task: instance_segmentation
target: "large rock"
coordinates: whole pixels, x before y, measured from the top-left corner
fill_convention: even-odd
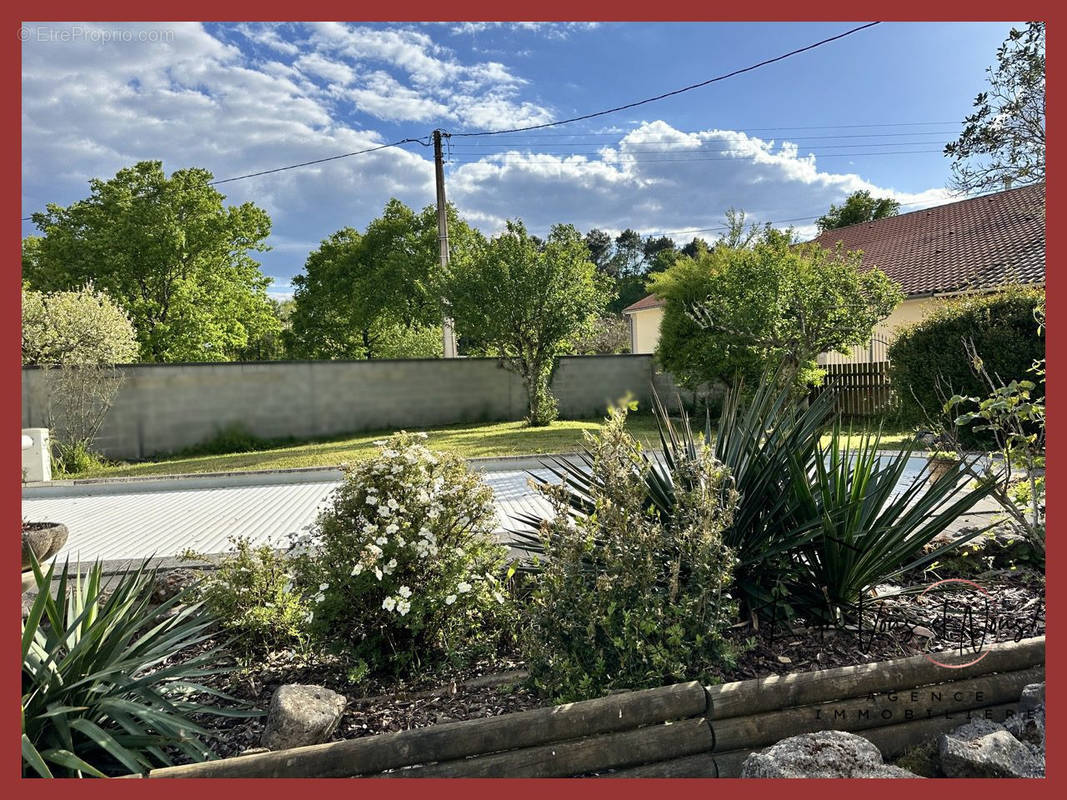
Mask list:
[[[942,770],[947,777],[960,778],[1036,778],[1044,776],[1044,761],[1036,747],[1021,742],[1002,725],[987,719],[977,718],[951,732],[940,736],[938,746]]]
[[[184,591],[201,577],[201,571],[183,568],[160,570],[155,576],[151,598],[152,602],[156,604],[164,603]]]
[[[262,745],[273,751],[326,742],[337,727],[348,700],[342,695],[320,686],[312,685],[288,684],[280,687],[272,697],[262,740]]]
[[[915,774],[898,767],[885,765],[879,749],[865,738],[844,731],[822,731],[787,738],[761,752],[749,755],[742,765],[741,778],[918,778]]]
[[[1014,736],[1022,742],[1033,745],[1039,749],[1043,758],[1045,749],[1045,684],[1042,682],[1024,687],[1020,700],[1017,714],[1008,718],[1003,726]]]

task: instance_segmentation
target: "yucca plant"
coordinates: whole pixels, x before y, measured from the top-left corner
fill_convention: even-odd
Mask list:
[[[685,412],[679,412],[676,424],[653,387],[652,397],[662,451],[640,450],[633,469],[644,474],[647,492],[646,511],[668,521],[676,506],[675,475],[692,473],[678,468],[695,460],[701,447],[711,446],[714,457],[728,469],[732,477],[729,488],[740,496],[732,523],[724,533],[724,542],[736,553],[735,585],[747,618],[756,625],[760,616],[779,620],[792,614],[786,590],[796,579],[792,554],[818,532],[817,521],[805,517],[799,500],[791,490],[791,470],[794,462],[809,467],[815,462],[817,445],[831,418],[833,398],[825,392],[809,403],[798,403],[792,385],[778,372],[769,371],[749,396],[740,384],[727,391],[716,432],[707,415],[702,433],[695,433]],[[571,516],[582,517],[592,512],[595,483],[588,449],[571,458],[558,457],[541,462],[566,489]],[[541,554],[541,518],[524,514],[515,516],[526,528],[512,531],[517,547],[536,556]],[[536,569],[536,565],[525,564],[527,570]],[[590,550],[590,560],[594,559],[595,547]],[[533,475],[536,483],[546,483]]]
[[[198,713],[245,716],[259,712],[219,708],[191,699],[192,694],[233,701],[229,696],[199,682],[203,677],[222,672],[217,648],[190,655],[186,651],[209,640],[214,619],[204,614],[198,604],[181,605],[187,598],[181,594],[156,607],[149,605],[155,576],[146,562],[116,577],[105,590],[100,562],[93,564],[84,577],[66,562],[56,580],[54,561],[44,573],[38,563],[33,564],[38,593],[22,626],[22,770],[24,776],[61,777],[105,776],[124,772],[137,773],[172,763],[173,754],[197,761],[215,757],[203,739],[211,732],[192,721],[189,714]]]
[[[880,433],[862,435],[857,443],[836,424],[827,445],[817,447],[817,456],[811,464],[793,463],[793,493],[801,502],[801,516],[818,522],[818,532],[794,553],[796,582],[790,593],[808,616],[828,622],[841,622],[860,600],[861,594],[904,573],[934,561],[983,532],[979,528],[927,553],[926,547],[956,519],[993,491],[987,484],[972,489],[964,479],[968,465],[961,463],[935,478],[928,465],[906,487],[901,485],[913,450],[909,447],[893,453],[879,453]]]

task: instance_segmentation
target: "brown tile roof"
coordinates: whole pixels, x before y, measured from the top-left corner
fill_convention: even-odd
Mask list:
[[[907,295],[989,288],[1010,283],[1042,283],[1045,279],[1045,188],[1043,183],[987,195],[874,221],[826,231],[814,240],[828,249],[840,241],[845,250],[863,250],[863,265],[878,267],[901,284]]]
[[[630,312],[639,311],[664,306],[665,301],[651,294],[621,310],[623,314]]]

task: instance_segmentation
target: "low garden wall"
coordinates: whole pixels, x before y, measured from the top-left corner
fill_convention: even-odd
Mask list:
[[[886,758],[896,757],[909,747],[964,724],[971,715],[1001,721],[1015,712],[1023,686],[1044,680],[1044,636],[1025,640],[992,645],[978,662],[955,670],[932,662],[924,656],[703,687],[695,682],[621,694],[565,705],[357,739],[153,770],[147,777],[565,777],[598,774],[608,777],[736,777],[746,755],[790,736],[828,729],[851,731],[875,743]]]
[[[125,380],[97,436],[96,449],[111,458],[140,459],[177,450],[208,440],[224,427],[237,425],[262,438],[309,438],[373,430],[410,429],[450,424],[522,419],[526,413],[526,393],[519,378],[496,359],[457,359],[173,364],[124,366]],[[653,379],[658,389],[673,396],[675,390],[669,376],[657,375],[650,355],[562,357],[551,383],[564,418],[592,418],[603,414],[608,406],[629,395],[647,409]],[[47,427],[47,372],[35,368],[22,369],[22,428]]]

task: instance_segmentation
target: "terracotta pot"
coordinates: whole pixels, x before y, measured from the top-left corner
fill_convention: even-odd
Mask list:
[[[57,553],[65,544],[68,538],[68,529],[64,524],[45,522],[23,523],[22,530],[22,569],[26,570],[32,568],[31,553],[42,564]]]

